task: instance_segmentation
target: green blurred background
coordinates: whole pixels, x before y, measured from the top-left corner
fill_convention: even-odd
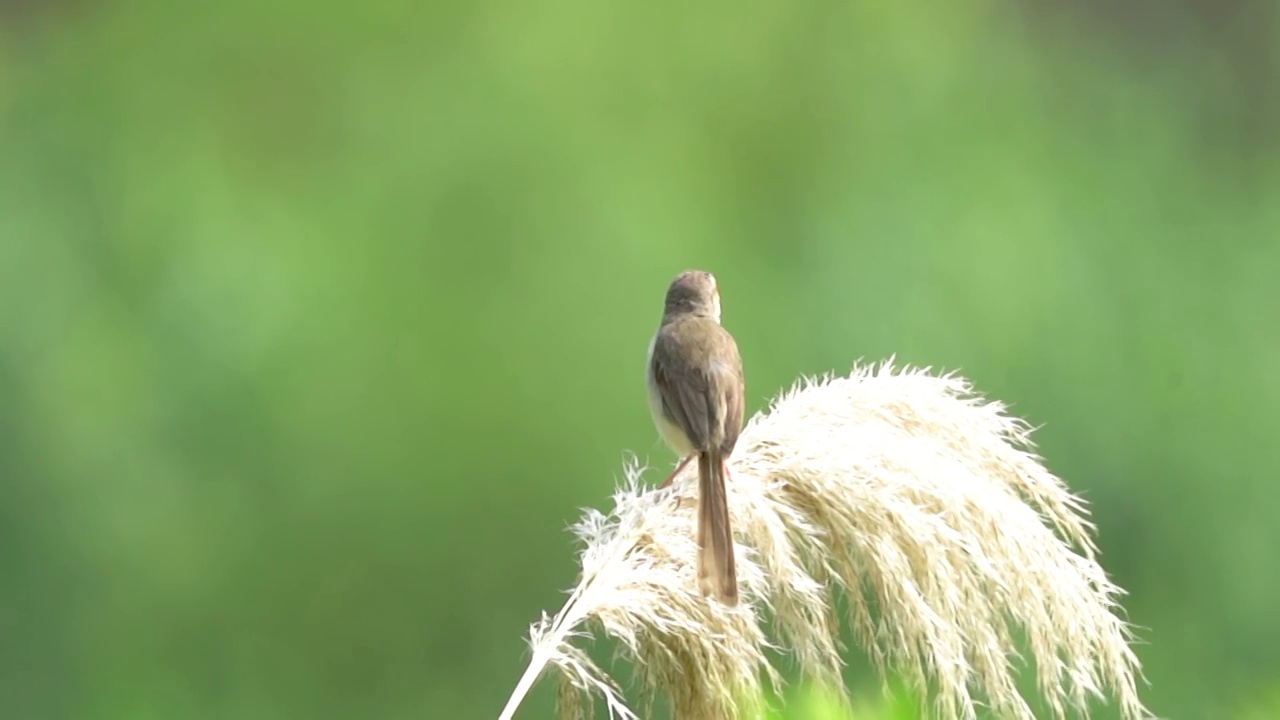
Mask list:
[[[1280,50],[1280,12],[1236,2],[812,2],[373,1],[361,4],[232,0],[191,6],[154,0],[30,0],[0,4],[0,718],[24,719],[494,718],[528,659],[525,629],[574,582],[574,547],[565,529],[583,506],[604,506],[629,451],[669,468],[644,406],[641,364],[670,276],[689,266],[715,271],[746,363],[751,412],[798,377],[885,358],[960,371],[1036,425],[1046,463],[1093,504],[1106,566],[1129,595],[1152,710],[1169,718],[1280,717],[1280,451]],[[554,692],[543,682],[521,717],[548,717]]]

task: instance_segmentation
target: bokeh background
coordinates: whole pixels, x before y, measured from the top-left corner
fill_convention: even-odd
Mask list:
[[[0,4],[0,717],[20,719],[494,718],[528,659],[523,633],[541,610],[558,608],[576,568],[568,526],[584,506],[604,506],[630,451],[664,469],[673,461],[649,425],[641,369],[667,281],[686,266],[715,271],[746,366],[751,412],[803,374],[846,371],[858,357],[958,370],[1036,425],[1045,462],[1092,503],[1106,567],[1127,590],[1153,711],[1170,718],[1280,718],[1280,371],[1280,12],[1232,0],[1054,3],[1046,0],[593,2],[589,0],[370,2],[13,0]],[[554,691],[544,682],[521,717],[549,717]],[[874,678],[851,670],[850,683],[876,697]]]

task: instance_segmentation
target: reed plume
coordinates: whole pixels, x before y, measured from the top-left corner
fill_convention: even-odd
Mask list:
[[[666,695],[675,718],[752,718],[761,714],[765,687],[777,690],[782,676],[765,652],[770,649],[792,659],[803,677],[843,693],[836,591],[846,596],[846,619],[859,645],[881,673],[905,679],[940,718],[975,718],[980,706],[999,718],[1032,719],[1034,711],[1018,690],[1019,650],[1025,646],[1034,661],[1038,692],[1053,716],[1087,715],[1092,703],[1110,699],[1125,719],[1149,717],[1135,689],[1140,668],[1116,600],[1122,593],[1100,566],[1086,508],[1033,454],[1029,427],[997,402],[984,401],[957,375],[934,376],[926,369],[894,369],[890,362],[855,368],[849,377],[802,380],[747,423],[730,463],[729,500],[743,602],[733,609],[700,595],[696,575],[696,472],[687,469],[663,492],[640,486],[641,469],[631,464],[607,514],[589,509],[573,530],[582,544],[580,580],[556,616],[545,616],[530,629],[532,660],[500,718],[509,719],[541,672],[554,667],[563,680],[558,699],[560,717],[576,717],[602,697],[611,717],[637,718],[614,680],[575,643],[589,631],[614,639],[639,680],[644,708]]]

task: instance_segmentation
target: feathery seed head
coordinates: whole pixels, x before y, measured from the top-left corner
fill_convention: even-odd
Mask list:
[[[930,687],[938,717],[974,719],[981,704],[1000,717],[1031,719],[1034,713],[1016,687],[1019,631],[1036,664],[1038,690],[1055,717],[1087,712],[1091,700],[1112,696],[1125,719],[1149,717],[1136,692],[1139,663],[1130,646],[1130,629],[1116,613],[1119,590],[1098,563],[1085,507],[1031,452],[1028,425],[1005,414],[1002,404],[978,400],[966,380],[911,369],[895,370],[888,363],[855,369],[849,377],[801,381],[748,423],[730,462],[729,497],[743,603],[732,609],[699,594],[696,578],[696,471],[685,471],[668,492],[642,487],[634,464],[608,515],[590,509],[573,530],[583,544],[580,581],[559,613],[532,626],[534,656],[503,717],[507,719],[547,664],[562,672],[561,715],[574,716],[596,696],[603,697],[612,717],[635,718],[613,679],[571,642],[586,626],[618,641],[650,699],[665,693],[677,718],[758,717],[764,688],[781,682],[765,651],[772,648],[792,658],[803,675],[840,693],[842,665],[833,595],[838,587],[848,599],[847,620],[860,646],[883,673],[899,673],[924,696]]]

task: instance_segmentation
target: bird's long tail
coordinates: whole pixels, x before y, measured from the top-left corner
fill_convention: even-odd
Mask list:
[[[719,451],[713,450],[699,453],[699,484],[698,539],[699,547],[698,576],[700,589],[704,595],[715,595],[722,602],[729,605],[737,605],[738,593],[733,539],[727,502],[724,459]]]

